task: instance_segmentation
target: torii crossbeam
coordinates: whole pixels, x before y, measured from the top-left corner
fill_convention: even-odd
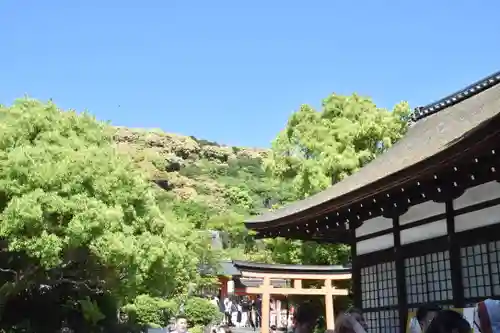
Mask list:
[[[351,275],[350,268],[341,266],[323,266],[289,265],[266,264],[238,261],[233,261],[233,265],[240,273],[242,279],[247,278],[258,279],[262,281],[259,286],[253,287],[246,287],[246,293],[251,294],[260,294],[262,297],[262,324],[261,333],[269,333],[270,309],[270,299],[271,295],[321,295],[325,297],[326,319],[327,329],[334,329],[334,296],[347,296],[350,292],[346,289],[338,289],[334,287],[332,282],[338,280],[347,280],[351,279]],[[314,289],[302,287],[302,280],[317,280],[324,281],[324,285],[320,288]],[[293,287],[274,287],[272,281],[275,280],[284,280],[293,281]]]

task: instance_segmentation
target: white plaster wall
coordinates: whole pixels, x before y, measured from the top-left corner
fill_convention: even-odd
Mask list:
[[[446,208],[444,203],[438,203],[431,201],[427,201],[420,204],[410,207],[406,213],[400,216],[400,225],[404,225],[413,222],[417,221],[437,215],[445,213]]]
[[[385,249],[390,248],[394,246],[394,238],[392,233],[388,234],[361,241],[356,242],[356,253],[359,255],[370,253]]]
[[[430,239],[442,236],[447,234],[447,229],[446,220],[440,220],[434,222],[414,227],[401,231],[400,240],[402,245],[416,242]]]
[[[474,229],[494,224],[500,223],[500,205],[495,206],[484,209],[475,211],[468,213],[455,216],[455,231],[458,232]]]
[[[362,225],[355,230],[356,236],[357,237],[359,237],[371,234],[380,231],[386,230],[392,228],[392,219],[387,218],[380,216],[375,218],[374,218],[364,221]]]
[[[234,281],[230,280],[227,283],[227,292],[230,294],[234,293],[235,288]]]
[[[460,197],[454,200],[454,209],[459,209],[486,201],[498,198],[500,197],[500,183],[493,181],[469,189]]]
[[[490,225],[500,223],[500,205],[455,216],[455,231],[458,232],[474,229]],[[455,210],[463,208],[483,202],[498,198],[500,197],[500,183],[494,181],[468,189],[461,197],[454,200],[454,208]]]

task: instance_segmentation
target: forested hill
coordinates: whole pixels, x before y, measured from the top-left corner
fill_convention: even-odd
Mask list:
[[[161,187],[181,199],[194,201],[208,209],[224,210],[231,209],[243,213],[256,213],[262,209],[286,199],[286,188],[274,181],[267,175],[262,166],[262,162],[269,154],[269,150],[263,149],[225,146],[217,143],[188,136],[167,133],[159,130],[134,129],[119,127],[115,136],[119,150],[129,153],[140,166],[149,173],[152,179]]]
[[[377,107],[371,100],[357,95],[343,96],[333,94],[323,100],[322,110],[318,111],[307,105],[303,105],[289,119],[285,129],[277,134],[270,150],[226,146],[189,136],[170,134],[157,130],[137,130],[119,127],[114,138],[121,151],[127,152],[134,160],[164,191],[163,195],[170,199],[162,201],[173,203],[164,208],[172,211],[181,221],[189,223],[193,230],[224,230],[229,237],[231,248],[224,253],[227,259],[245,259],[286,263],[303,263],[330,264],[346,261],[346,249],[338,246],[327,246],[282,240],[254,241],[245,230],[243,222],[245,218],[315,193],[348,176],[383,152],[405,134],[410,109],[407,103],[399,103],[391,111]]]
[[[146,171],[154,182],[165,191],[165,195],[173,199],[175,213],[191,223],[193,228],[203,230],[219,230],[227,232],[229,243],[233,249],[227,255],[244,259],[244,251],[250,251],[243,223],[244,218],[290,201],[294,199],[291,181],[278,181],[263,169],[263,161],[271,154],[268,149],[228,146],[190,136],[167,133],[160,130],[135,129],[119,127],[114,138],[119,150],[130,155],[141,168]]]

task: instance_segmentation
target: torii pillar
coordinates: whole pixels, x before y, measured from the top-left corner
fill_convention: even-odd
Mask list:
[[[271,288],[272,288],[269,277],[264,277],[262,287],[262,296],[261,305],[262,309],[261,314],[262,315],[261,322],[261,332],[265,332],[267,333],[269,331],[270,317],[270,302]]]
[[[325,299],[326,321],[326,325],[328,330],[334,330],[334,306],[333,293],[332,280],[330,279],[326,279],[324,283],[325,295]]]

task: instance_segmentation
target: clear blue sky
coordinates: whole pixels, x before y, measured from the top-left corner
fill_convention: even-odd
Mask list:
[[[25,94],[41,99],[53,98],[62,108],[87,109],[101,120],[110,120],[113,124],[137,127],[152,127],[235,145],[267,146],[286,122],[289,115],[303,103],[317,105],[331,92],[346,94],[354,92],[371,96],[378,105],[388,107],[401,100],[408,100],[412,106],[426,104],[500,69],[500,0],[422,0],[365,1],[303,0],[255,0],[251,1],[207,0],[98,0],[75,1],[1,0],[0,5],[0,103],[8,104]]]

